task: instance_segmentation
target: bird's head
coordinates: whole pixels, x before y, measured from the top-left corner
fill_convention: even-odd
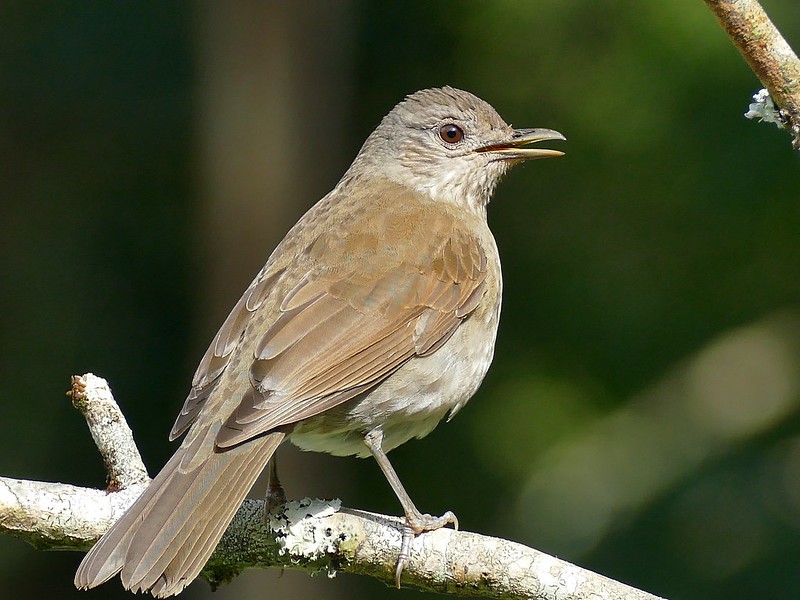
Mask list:
[[[492,106],[471,93],[448,87],[421,90],[411,95],[392,109],[366,141],[353,165],[357,169],[365,169],[428,194],[435,200],[454,202],[483,212],[500,178],[513,165],[527,160],[561,156],[561,151],[527,146],[534,142],[565,139],[561,133],[548,129],[516,129],[507,124]]]

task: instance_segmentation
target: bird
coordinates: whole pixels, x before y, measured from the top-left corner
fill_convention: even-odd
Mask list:
[[[566,139],[551,129],[518,129],[507,124],[489,103],[468,92],[447,86],[416,91],[397,104],[370,134],[341,180],[290,229],[230,312],[196,369],[189,393],[171,431],[170,441],[184,436],[178,449],[142,494],[84,557],[73,580],[78,589],[94,588],[118,574],[125,589],[165,598],[179,593],[198,576],[258,475],[268,466],[275,477],[274,452],[286,440],[302,449],[340,456],[374,457],[400,502],[406,519],[395,576],[398,585],[413,536],[458,522],[451,511],[437,517],[418,511],[389,461],[387,453],[407,441],[428,435],[444,417],[452,418],[478,389],[492,361],[501,307],[502,285],[499,251],[487,223],[487,206],[500,179],[512,166],[528,160],[562,156],[562,151],[528,146],[535,142]]]

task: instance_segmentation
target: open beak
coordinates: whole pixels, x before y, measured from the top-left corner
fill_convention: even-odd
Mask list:
[[[548,129],[514,129],[509,139],[478,148],[477,152],[489,152],[502,155],[498,158],[505,160],[524,160],[546,158],[562,156],[564,152],[556,150],[539,148],[528,148],[523,146],[537,142],[551,140],[567,140],[562,134],[556,131]]]

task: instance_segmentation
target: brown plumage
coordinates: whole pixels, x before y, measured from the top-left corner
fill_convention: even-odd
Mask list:
[[[145,492],[84,558],[74,580],[79,589],[93,587],[119,573],[126,588],[162,597],[177,594],[198,575],[250,487],[282,441],[286,438],[302,448],[340,455],[375,456],[402,503],[411,529],[417,534],[455,520],[450,513],[438,519],[418,513],[385,458],[385,453],[411,438],[426,436],[447,413],[455,414],[476,390],[491,362],[499,313],[501,290],[500,265],[495,243],[486,223],[485,209],[497,180],[513,162],[561,154],[555,151],[521,148],[522,143],[562,137],[550,130],[513,130],[486,103],[466,92],[445,88],[415,93],[394,109],[370,137],[340,183],[299,221],[269,258],[220,329],[195,373],[190,393],[169,437],[173,440],[188,431],[182,445]],[[450,135],[455,125],[463,137]]]

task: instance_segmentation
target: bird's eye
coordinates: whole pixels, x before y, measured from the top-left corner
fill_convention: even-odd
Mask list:
[[[455,124],[450,123],[441,126],[439,130],[439,137],[445,142],[449,144],[453,144],[462,140],[464,136],[463,130]]]

